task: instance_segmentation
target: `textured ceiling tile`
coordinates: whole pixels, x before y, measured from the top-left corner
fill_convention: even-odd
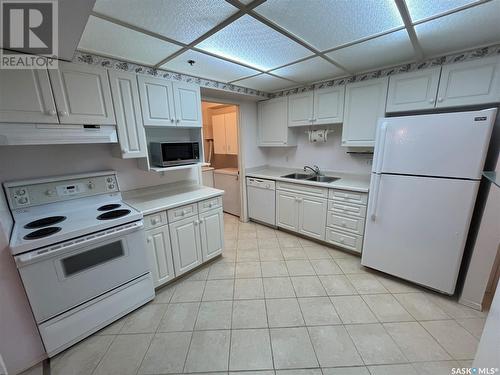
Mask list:
[[[393,0],[338,0],[334,1],[318,0],[269,0],[254,9],[259,13],[320,50],[325,50],[372,35],[404,25]]]
[[[195,47],[249,65],[258,69],[267,70],[286,64],[304,57],[312,55],[309,50],[249,16],[245,15],[202,42]]]
[[[431,56],[472,48],[482,45],[492,44],[500,42],[500,0],[494,0],[481,5],[430,21],[415,26],[418,39],[426,55]]]
[[[128,23],[184,43],[190,43],[211,29],[231,15],[237,12],[237,8],[222,0],[145,0],[141,1],[135,0],[97,0],[93,10]]]
[[[373,39],[328,53],[327,56],[331,58],[353,72],[361,72],[381,67],[403,63],[415,59],[414,50],[406,30],[402,30]]]
[[[349,75],[344,71],[320,57],[315,57],[310,59],[275,70],[272,71],[273,74],[299,82],[306,83],[316,82],[322,80]]]
[[[260,75],[233,82],[236,85],[255,89],[270,92],[280,90],[294,86],[298,86],[295,83],[276,77],[266,74],[262,74]]]
[[[406,4],[412,20],[414,22],[430,17],[441,14],[446,12],[471,3],[478,2],[478,0],[438,0],[440,1],[432,0],[405,0]]]
[[[237,79],[254,75],[260,72],[207,55],[206,54],[194,51],[187,51],[161,66],[161,68],[177,72],[220,81],[225,82],[232,81]],[[195,63],[192,67],[187,61],[194,59]]]
[[[109,22],[93,16],[90,16],[78,46],[79,49],[87,51],[123,59],[148,65],[154,65],[167,56],[172,54],[181,48],[178,46]]]

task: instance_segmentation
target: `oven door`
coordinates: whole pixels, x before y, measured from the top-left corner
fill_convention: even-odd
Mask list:
[[[80,238],[50,247],[23,254],[15,257],[23,283],[31,305],[36,321],[40,323],[94,298],[148,272],[147,260],[145,250],[145,238],[142,220]]]

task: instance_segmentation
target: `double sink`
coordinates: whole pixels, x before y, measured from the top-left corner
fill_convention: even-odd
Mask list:
[[[314,175],[303,173],[291,173],[293,174],[288,174],[280,177],[298,180],[312,181],[319,182],[328,183],[333,182],[339,179],[338,177],[324,176],[318,175]]]

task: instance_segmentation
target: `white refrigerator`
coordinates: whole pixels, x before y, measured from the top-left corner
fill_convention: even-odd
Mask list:
[[[379,121],[377,129],[362,257],[361,263],[365,266],[414,282],[447,294],[454,293],[468,231],[497,109],[477,111],[384,118]]]

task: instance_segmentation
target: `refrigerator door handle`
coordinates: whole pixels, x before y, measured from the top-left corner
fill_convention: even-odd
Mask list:
[[[374,182],[374,187],[372,195],[370,211],[370,219],[373,221],[377,220],[376,219],[376,215],[378,199],[379,192],[380,186],[381,175],[379,174],[374,174],[373,178],[377,179]]]
[[[387,129],[387,122],[384,121],[381,125],[380,128],[380,139],[377,146],[378,146],[377,156],[377,161],[374,172],[378,174],[378,173],[382,173],[382,169],[384,156],[386,139]]]

